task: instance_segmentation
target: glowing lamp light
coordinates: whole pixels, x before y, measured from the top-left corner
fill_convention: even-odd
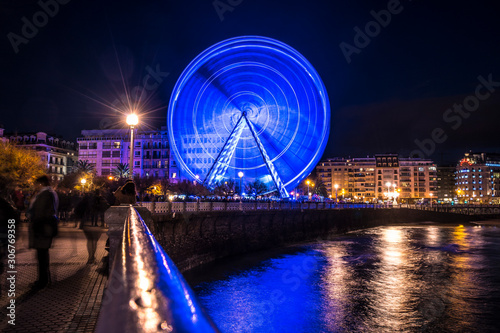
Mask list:
[[[80,181],[82,185],[85,185],[87,181],[86,180],[85,178],[82,178]]]
[[[134,113],[130,114],[129,114],[126,119],[126,123],[130,126],[135,126],[137,125],[139,120],[137,115]]]
[[[240,171],[239,173],[238,171],[238,177],[242,178],[244,175],[244,173]]]

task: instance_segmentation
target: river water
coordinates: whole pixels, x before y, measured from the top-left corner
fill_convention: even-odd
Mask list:
[[[395,226],[375,228],[349,233],[336,238],[238,258],[224,261],[187,277],[204,306],[222,332],[440,332],[500,332],[500,228],[472,226]]]

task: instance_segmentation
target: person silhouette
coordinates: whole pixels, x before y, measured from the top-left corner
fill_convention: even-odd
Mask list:
[[[33,289],[41,289],[45,287],[50,283],[49,256],[49,250],[52,244],[53,238],[57,235],[58,209],[58,197],[55,191],[51,188],[49,178],[45,175],[35,179],[35,191],[37,192],[31,200],[27,213],[29,220],[29,247],[37,250],[38,270],[38,280],[33,284]]]

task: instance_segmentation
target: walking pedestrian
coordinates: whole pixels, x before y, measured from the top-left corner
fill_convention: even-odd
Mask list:
[[[29,219],[29,247],[36,249],[37,253],[38,267],[38,279],[33,286],[34,289],[42,289],[50,283],[49,256],[49,250],[52,244],[53,238],[57,235],[58,229],[58,197],[55,191],[51,188],[49,178],[45,175],[36,179],[35,184],[35,188],[36,194],[31,201],[27,212]]]

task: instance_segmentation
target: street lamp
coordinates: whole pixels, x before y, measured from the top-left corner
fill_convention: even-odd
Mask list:
[[[390,197],[390,190],[391,184],[390,182],[386,182],[386,185],[388,189],[387,195],[388,201]]]
[[[338,204],[338,191],[339,185],[337,184],[334,185],[335,191],[336,204]]]
[[[244,175],[245,174],[241,171],[237,173],[239,174],[238,175],[240,179],[240,198],[242,194],[243,193],[242,184],[242,178]]]
[[[393,204],[396,205],[397,203],[396,196],[397,198],[396,193],[396,188],[397,184],[395,183],[392,184],[393,188]]]
[[[134,113],[132,113],[127,116],[126,121],[130,128],[130,146],[129,167],[129,179],[133,179],[133,157],[134,151],[133,153],[134,147],[134,128],[138,123],[138,116]]]
[[[432,203],[433,205],[432,201],[433,193],[430,193],[430,206],[432,209]]]
[[[86,179],[84,178],[83,177],[80,181],[82,187],[82,191],[84,194],[84,187],[86,183]]]
[[[309,195],[310,192],[309,186],[310,184],[310,180],[307,180],[306,182],[308,190],[307,191],[309,197],[310,193]]]

